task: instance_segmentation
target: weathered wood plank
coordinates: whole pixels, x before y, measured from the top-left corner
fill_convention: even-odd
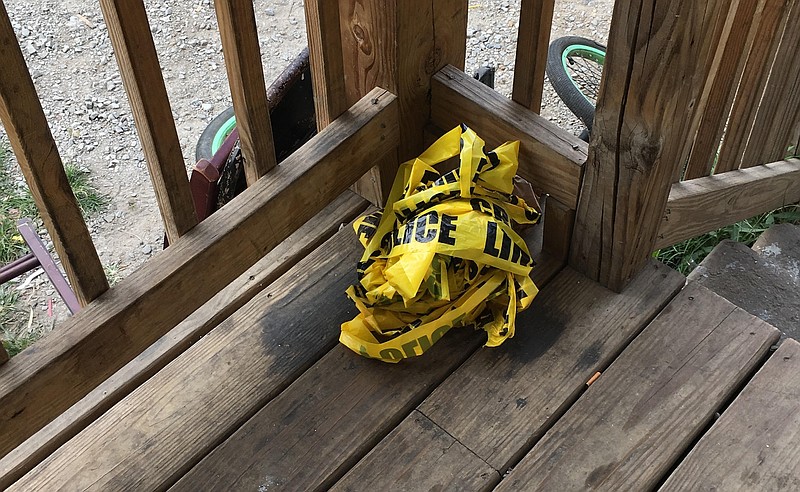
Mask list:
[[[694,139],[683,179],[692,179],[710,175],[718,154],[720,143],[733,101],[735,93],[756,34],[755,30],[751,28],[753,24],[757,24],[764,9],[765,0],[739,0],[732,3],[733,14],[729,19],[729,33],[725,35],[726,42],[720,43],[718,67],[706,88],[705,103],[699,113],[699,126]]]
[[[306,0],[304,4],[314,98],[317,127],[319,132],[347,109],[347,104],[342,49],[342,41],[340,31],[339,4],[338,0],[334,1],[314,0]]]
[[[0,460],[0,489],[7,487],[96,419],[100,415],[119,401],[247,302],[336,232],[342,223],[347,223],[366,208],[368,203],[348,190],[256,263],[247,271],[232,282],[196,311],[82,399]]]
[[[442,128],[452,128],[459,124],[464,123],[471,127],[492,147],[509,140],[520,140],[520,165],[518,174],[530,182],[538,193],[548,193],[569,208],[574,209],[577,205],[587,148],[586,143],[559,128],[554,124],[540,117],[528,109],[510,100],[453,67],[445,67],[432,78],[432,107],[431,118],[434,124]]]
[[[207,453],[231,434],[267,402],[276,396],[336,343],[340,323],[355,316],[356,309],[343,292],[355,279],[354,262],[363,251],[351,227],[346,227],[210,332],[14,484],[8,490],[44,490],[58,488],[77,490],[161,490],[171,485]]]
[[[437,70],[449,63],[463,66],[465,53],[467,5],[466,0],[446,0],[434,2],[427,0],[393,0],[389,2],[378,0],[340,0],[339,8],[347,98],[348,102],[355,101],[376,85],[385,88],[398,95],[401,143],[397,157],[398,163],[415,157],[423,150],[423,130],[430,117],[430,78]],[[357,184],[356,191],[374,203],[380,204],[388,193],[397,169],[397,163],[385,162],[381,170],[375,170]]]
[[[393,95],[381,89],[376,89],[266,176],[148,263],[68,321],[59,337],[47,337],[0,368],[0,454],[5,454],[70,406],[154,342],[248,268],[341,193],[389,149],[397,145],[397,106]]]
[[[553,17],[555,0],[523,0],[521,2],[512,94],[512,100],[538,114],[541,108],[542,96],[549,43]]]
[[[337,491],[388,490],[484,491],[491,490],[500,479],[499,473],[418,411],[414,411],[385,439],[338,483],[330,490]],[[387,466],[390,472],[385,472]]]
[[[577,216],[570,263],[574,268],[614,290],[621,290],[645,263],[654,249],[659,223],[666,205],[671,183],[679,167],[685,163],[684,144],[691,136],[691,125],[675,124],[676,121],[692,121],[695,101],[699,98],[711,65],[705,58],[713,54],[711,31],[730,0],[710,0],[706,2],[693,2],[682,0],[637,0],[630,2],[616,2],[603,77]]]
[[[722,174],[676,183],[672,187],[664,216],[660,222],[654,249],[659,249],[753,216],[800,201],[800,160],[791,159],[746,169],[731,171]]]
[[[277,397],[257,413],[178,482],[175,489],[191,491],[200,488],[223,489],[256,489],[265,483],[264,470],[268,470],[271,482],[301,490],[327,489],[372,448],[448,375],[485,341],[486,337],[471,330],[453,330],[423,356],[397,365],[390,365],[358,357],[342,345],[337,346]],[[545,255],[536,259],[538,263],[533,275],[534,281],[541,287],[552,278],[564,262]]]
[[[653,490],[712,420],[716,411],[724,405],[762,362],[771,347],[779,338],[778,330],[696,283],[690,283],[633,342],[500,484],[499,490]]]
[[[777,350],[710,430],[684,460],[660,490],[665,491],[696,490],[795,490],[800,488],[800,393],[797,382],[797,375],[800,371],[800,343],[788,338]]]
[[[589,378],[598,371],[602,371],[683,286],[684,278],[669,268],[654,262],[646,267],[623,293],[617,295],[570,269],[563,270],[537,297],[530,309],[518,318],[519,329],[512,342],[491,351],[479,351],[455,372],[419,406],[421,412],[501,473],[523,456],[555,420],[577,399]]]
[[[60,157],[19,46],[4,5],[0,4],[0,57],[3,61],[3,75],[0,79],[0,118],[35,202],[72,286],[81,304],[86,305],[108,289],[108,284],[100,261],[74,195],[71,189]]]
[[[155,193],[170,244],[174,244],[177,239],[198,224],[181,149],[169,101],[144,6],[142,0],[101,0],[100,4],[129,101],[139,137],[148,166]]]
[[[215,0],[215,7],[229,83],[244,162],[244,168],[247,185],[251,186],[262,176],[277,165],[270,118],[270,111],[265,84],[253,4],[252,0]]]
[[[788,19],[787,14],[789,5],[796,0],[775,0],[765,2],[759,21],[753,23],[751,29],[755,30],[755,37],[741,78],[720,149],[716,173],[722,173],[739,168],[749,139],[780,38]]]

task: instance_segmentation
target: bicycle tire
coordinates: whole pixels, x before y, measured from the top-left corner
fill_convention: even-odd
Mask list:
[[[231,125],[231,119],[234,118],[234,108],[231,106],[216,116],[204,130],[199,138],[196,146],[195,161],[203,159],[210,160],[216,150],[219,146],[215,144],[215,140],[221,143],[220,138],[221,137],[222,142],[227,135],[223,135],[224,132],[230,133],[235,124]]]
[[[595,110],[595,103],[584,92],[570,74],[567,65],[577,58],[582,58],[602,66],[605,59],[606,47],[592,40],[577,36],[565,36],[555,40],[549,45],[546,69],[548,78],[556,93],[570,110],[586,127],[591,133]],[[594,89],[598,88],[600,83],[599,79],[591,82]]]

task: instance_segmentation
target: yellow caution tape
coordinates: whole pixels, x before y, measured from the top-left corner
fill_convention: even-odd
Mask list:
[[[513,179],[517,171],[519,142],[507,142],[489,153],[484,150],[484,141],[463,124],[448,132],[417,158],[401,165],[388,198],[385,210],[365,216],[355,222],[354,227],[365,251],[357,269],[359,283],[346,290],[360,312],[354,319],[342,324],[340,342],[365,357],[393,362],[423,354],[452,327],[475,325],[487,331],[487,346],[495,347],[514,335],[516,313],[527,308],[538,291],[530,277],[534,262],[524,241],[512,227],[512,223],[531,224],[538,222],[541,214],[514,194]],[[459,168],[442,174],[433,167],[457,154],[461,159]]]

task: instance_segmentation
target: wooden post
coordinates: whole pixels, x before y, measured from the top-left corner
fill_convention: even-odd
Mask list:
[[[108,285],[103,269],[75,197],[71,189],[58,152],[4,5],[0,1],[0,59],[3,65],[0,80],[0,116],[24,176],[70,282],[81,305],[86,305],[108,289]]]
[[[156,196],[169,241],[173,243],[181,236],[197,224],[197,220],[181,149],[159,63],[142,0],[101,0],[100,3],[132,110],[137,130],[148,165]]]
[[[251,185],[277,164],[273,140],[269,109],[252,0],[216,0],[215,5],[236,121],[244,159],[244,166],[247,185]]]
[[[538,113],[540,113],[550,35],[551,31],[555,0],[522,0],[521,5],[512,97],[514,101]]]
[[[619,292],[642,267],[653,250],[672,181],[678,166],[682,165],[683,142],[689,137],[689,125],[679,123],[692,121],[694,102],[700,97],[710,64],[700,54],[714,54],[708,45],[712,37],[708,36],[719,16],[727,14],[727,1],[696,2],[688,0],[631,0],[615,4],[603,81],[601,86],[587,165],[579,202],[570,261],[575,269]]]
[[[398,96],[400,115],[399,123],[401,139],[397,159],[382,162],[357,184],[356,191],[374,203],[380,205],[388,193],[395,175],[398,163],[416,156],[423,150],[424,129],[430,115],[430,82],[432,75],[448,63],[463,69],[466,47],[467,0],[393,0],[389,1],[369,0],[339,0],[339,13],[346,102],[351,105],[376,86],[384,87]],[[333,30],[330,26],[331,7],[326,7],[325,22],[320,22],[320,33],[309,33],[309,40],[312,44],[321,39],[324,48]],[[327,50],[335,58],[335,43]],[[339,89],[334,85],[327,92],[334,93]],[[312,64],[312,70],[325,70]],[[322,48],[312,46],[311,53]],[[308,28],[316,27],[311,23]]]

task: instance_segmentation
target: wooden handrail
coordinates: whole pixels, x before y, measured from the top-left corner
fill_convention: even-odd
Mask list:
[[[142,0],[101,0],[100,4],[133,113],[137,130],[147,162],[157,201],[159,206],[169,242],[174,243],[177,239],[195,226],[198,222],[195,212],[180,144],[163,78],[144,6]]]
[[[215,6],[235,115],[244,161],[245,177],[249,187],[277,164],[271,126],[270,115],[257,32],[254,9],[252,0],[215,0]]]
[[[4,5],[0,1],[0,59],[3,65],[0,80],[0,116],[24,176],[60,259],[80,303],[85,306],[108,289],[108,283],[97,253],[68,180],[58,151]]]
[[[674,184],[671,189],[664,216],[659,225],[657,238],[654,249],[664,248],[681,241],[783,206],[800,202],[800,159],[791,159],[768,164],[685,181]]]

